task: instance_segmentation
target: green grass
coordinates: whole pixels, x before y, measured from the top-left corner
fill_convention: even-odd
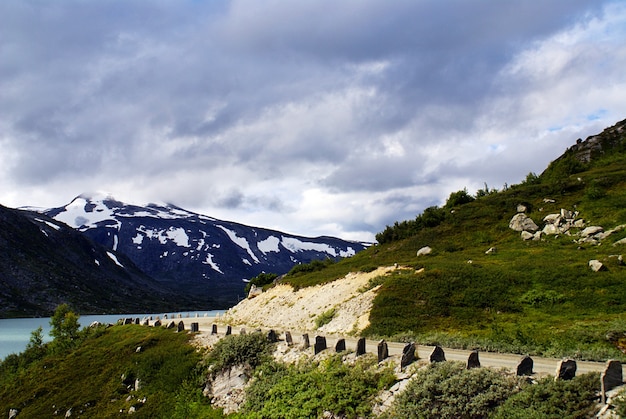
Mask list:
[[[127,412],[131,406],[135,406],[137,410],[133,417],[174,417],[180,390],[184,383],[193,376],[201,355],[189,343],[189,335],[162,328],[151,328],[133,325],[111,327],[87,338],[75,348],[65,353],[47,355],[15,370],[8,365],[0,364],[0,412],[7,412],[9,408],[18,408],[20,417],[51,417],[57,410],[62,417],[70,407],[74,415],[82,417],[114,417],[121,411]],[[136,379],[140,379],[140,389],[136,391],[132,389]],[[145,397],[145,403],[138,402]]]

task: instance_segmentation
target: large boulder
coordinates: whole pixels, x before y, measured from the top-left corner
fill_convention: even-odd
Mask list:
[[[593,259],[595,260],[589,260],[588,264],[592,271],[597,272],[601,271],[606,270],[606,268],[603,263],[598,260]]]
[[[432,254],[432,248],[428,246],[424,246],[426,247],[423,247],[417,251],[417,256],[421,256],[430,254],[431,252]]]
[[[590,226],[583,229],[580,233],[581,238],[585,238],[593,236],[604,231],[603,227],[599,226]]]
[[[526,215],[522,213],[519,213],[513,216],[509,224],[509,228],[513,229],[515,231],[525,231],[534,232],[538,230],[539,228],[535,222],[531,218]]]

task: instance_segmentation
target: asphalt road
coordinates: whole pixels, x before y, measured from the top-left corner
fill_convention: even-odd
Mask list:
[[[479,360],[482,367],[503,368],[515,372],[523,355],[517,354],[486,352],[479,352]],[[533,356],[533,374],[539,376],[550,375],[554,376],[560,359],[537,357]],[[603,372],[606,367],[606,362],[577,361],[577,375],[589,372]],[[347,351],[355,351],[358,338],[326,335],[328,350],[333,350],[338,339],[345,339]],[[458,361],[466,363],[471,351],[447,348],[443,348],[447,361]],[[212,318],[196,318],[192,319],[184,319],[188,330],[190,322],[198,322],[202,333],[211,333],[212,324],[216,321]],[[387,342],[389,356],[400,356],[406,343],[396,342]],[[417,356],[421,359],[428,359],[434,347],[430,346],[417,345]],[[377,354],[378,341],[366,340],[366,352]],[[302,345],[302,332],[291,331],[294,345]],[[232,326],[232,334],[239,334],[242,328],[252,332],[256,327],[239,326]],[[227,325],[217,324],[218,336],[225,336]],[[308,332],[311,346],[315,343],[316,332]],[[284,340],[284,331],[277,330],[279,339]],[[623,365],[623,373],[626,378],[626,370]],[[265,333],[270,330],[264,328]]]

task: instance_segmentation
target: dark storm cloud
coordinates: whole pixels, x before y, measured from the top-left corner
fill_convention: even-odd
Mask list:
[[[581,86],[587,87],[590,103],[623,82],[623,32],[618,29],[624,14],[619,2],[574,0],[527,2],[475,0],[425,1],[210,1],[118,1],[96,2],[62,0],[53,2],[12,0],[0,2],[0,131],[0,145],[5,149],[0,181],[7,188],[40,191],[67,183],[96,190],[106,183],[155,200],[163,194],[180,206],[193,205],[198,209],[226,208],[234,211],[296,213],[327,219],[325,208],[302,208],[306,191],[326,197],[345,195],[358,207],[372,204],[370,220],[352,221],[345,205],[337,228],[366,229],[440,201],[445,188],[521,176],[528,161],[539,167],[560,153],[548,156],[549,144],[534,142],[540,160],[530,153],[517,153],[502,131],[540,133],[558,123],[576,134],[593,132],[578,123],[588,115],[574,115],[570,121],[548,101],[568,103]],[[614,116],[622,104],[615,94],[605,94],[606,119]],[[566,131],[548,137],[560,150],[570,139]],[[393,196],[412,197],[394,207]],[[605,48],[590,48],[597,36]],[[550,100],[538,95],[550,90]]]

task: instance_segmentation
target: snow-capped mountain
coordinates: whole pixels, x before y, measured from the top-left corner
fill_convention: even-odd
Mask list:
[[[79,230],[95,241],[114,251],[124,254],[146,273],[173,289],[205,299],[208,306],[228,306],[242,297],[245,281],[263,272],[286,273],[296,264],[309,262],[316,259],[348,257],[365,248],[368,244],[329,237],[307,238],[221,220],[188,211],[170,204],[140,206],[125,204],[108,195],[90,195],[82,194],[65,206],[42,211],[47,215]]]
[[[140,270],[124,255],[98,245],[79,232],[63,223],[36,212],[8,208],[0,205],[0,317],[50,316],[58,304],[68,303],[81,313],[133,313],[188,309],[194,307],[195,301],[191,298],[174,294],[166,287]]]

